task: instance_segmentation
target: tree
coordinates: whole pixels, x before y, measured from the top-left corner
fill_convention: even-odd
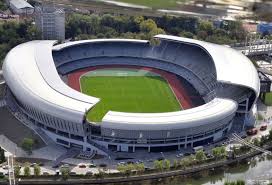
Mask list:
[[[260,145],[263,146],[268,140],[267,136],[262,136],[260,139]]]
[[[148,19],[146,20],[141,22],[140,25],[140,31],[143,32],[147,33],[155,29],[157,29],[157,26],[154,20],[150,19]]]
[[[67,180],[69,177],[70,169],[66,167],[62,167],[60,170],[62,178],[64,179],[62,180]]]
[[[176,170],[178,168],[179,164],[177,160],[175,159],[173,163],[173,166]]]
[[[145,171],[145,168],[144,163],[138,163],[140,164],[136,164],[136,170],[141,173]]]
[[[258,138],[254,138],[252,141],[252,143],[256,146],[260,146],[260,140]]]
[[[200,31],[204,31],[210,35],[213,33],[214,28],[212,22],[208,21],[201,21],[199,25],[199,29]]]
[[[4,11],[8,9],[8,7],[4,0],[0,0],[0,10]]]
[[[195,155],[196,159],[198,162],[202,162],[202,161],[206,160],[207,157],[206,156],[203,150],[198,150],[200,151],[197,151]]]
[[[6,161],[5,154],[5,150],[0,147],[0,163],[2,163]]]
[[[222,147],[217,147],[212,149],[212,152],[214,156],[216,159],[220,159],[226,157],[227,153],[226,154],[226,150],[224,146],[220,146]]]
[[[171,164],[169,160],[165,159],[164,161],[163,159],[163,165],[166,170],[169,170],[171,166]]]
[[[20,168],[21,170],[20,166],[16,165],[14,168],[14,173],[15,177],[18,177],[20,174]]]
[[[241,180],[236,180],[238,181],[224,182],[224,185],[245,185],[245,181]]]
[[[207,36],[208,38],[208,33],[205,31],[199,31],[197,34],[197,38],[201,40],[206,40]]]
[[[194,34],[190,32],[184,31],[180,32],[179,35],[181,37],[190,38],[194,38]]]
[[[154,163],[154,168],[158,170],[163,171],[164,165],[163,164],[163,160],[155,160]]]
[[[272,141],[272,128],[270,131],[269,129],[269,133],[268,137],[269,141]]]
[[[24,138],[22,144],[22,148],[26,151],[31,154],[32,152],[33,147],[34,143],[33,139],[29,138]]]
[[[34,164],[34,175],[36,176],[40,176],[41,172],[41,169],[39,165],[38,167],[37,163],[35,166]]]
[[[99,167],[98,172],[96,175],[98,175],[95,177],[100,178],[104,178],[105,174],[105,172],[101,169]]]
[[[29,164],[26,164],[25,168],[24,166],[24,176],[30,176],[30,169]]]
[[[142,16],[137,16],[135,17],[134,18],[134,22],[139,25],[144,21],[144,17]]]

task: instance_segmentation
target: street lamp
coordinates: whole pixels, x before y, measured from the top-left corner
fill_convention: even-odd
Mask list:
[[[165,157],[163,153],[164,152],[160,152],[163,159],[165,159]]]

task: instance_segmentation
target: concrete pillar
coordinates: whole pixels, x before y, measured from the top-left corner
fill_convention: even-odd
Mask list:
[[[184,147],[186,150],[187,146],[187,135],[185,138],[185,142]]]
[[[133,154],[135,151],[135,145],[133,145]]]
[[[83,142],[84,140],[83,147],[83,151],[86,151],[87,147],[86,148],[87,141],[87,137],[83,137]]]
[[[152,151],[151,150],[149,145],[148,148],[148,152]]]

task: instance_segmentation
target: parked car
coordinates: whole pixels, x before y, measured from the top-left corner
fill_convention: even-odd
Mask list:
[[[87,171],[85,175],[89,176],[93,175],[93,172],[89,171]]]
[[[267,124],[262,124],[260,127],[260,131],[265,131],[267,128]]]
[[[73,176],[77,175],[76,172],[70,172],[69,175]]]
[[[79,168],[85,168],[88,167],[84,164],[79,164]]]
[[[29,166],[31,167],[35,167],[33,166],[37,165],[37,163],[33,163]]]
[[[127,163],[123,162],[119,162],[118,165],[125,165]]]
[[[107,164],[101,163],[103,164],[99,164],[99,167],[105,168],[106,166],[107,168]]]
[[[42,174],[46,176],[51,174],[47,173],[49,172],[44,172]]]
[[[89,166],[89,168],[95,168],[97,166],[95,164],[91,163]]]
[[[182,153],[180,153],[175,156],[178,158],[183,157],[185,155]]]
[[[247,134],[250,136],[255,135],[259,132],[258,131],[256,128],[251,128],[253,129],[247,130]]]

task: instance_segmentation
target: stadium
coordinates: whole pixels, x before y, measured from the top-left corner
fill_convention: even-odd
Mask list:
[[[111,151],[134,152],[138,150],[145,150],[149,152],[176,150],[189,147],[202,146],[219,140],[225,137],[235,125],[251,126],[255,124],[256,103],[260,89],[260,82],[255,68],[247,57],[228,47],[191,39],[165,35],[156,35],[155,44],[145,40],[121,39],[100,39],[70,42],[59,44],[55,41],[33,41],[19,45],[11,50],[6,57],[3,66],[3,73],[6,84],[5,98],[10,110],[24,115],[43,132],[58,144],[68,147],[78,148],[84,151],[93,151],[103,154],[107,154]]]

